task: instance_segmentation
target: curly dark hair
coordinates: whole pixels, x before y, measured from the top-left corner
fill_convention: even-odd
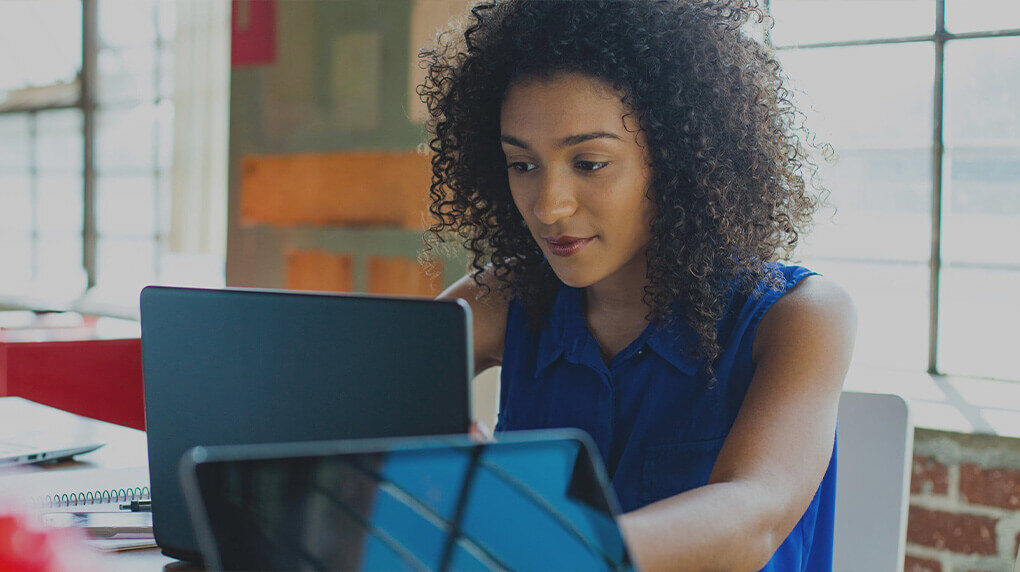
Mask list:
[[[551,305],[559,283],[511,198],[504,153],[500,145],[500,110],[508,87],[515,82],[549,78],[564,72],[581,73],[612,86],[635,117],[649,147],[652,173],[649,194],[656,207],[647,254],[647,284],[644,295],[649,319],[663,327],[676,312],[682,312],[699,336],[697,358],[704,358],[714,380],[713,362],[720,352],[716,325],[734,291],[750,293],[758,283],[778,289],[781,279],[771,262],[790,256],[821,200],[808,186],[817,170],[809,155],[815,146],[783,82],[784,76],[772,49],[741,31],[751,17],[761,24],[771,22],[752,0],[499,0],[475,5],[463,26],[438,34],[435,45],[419,53],[427,80],[416,91],[428,107],[432,176],[429,208],[435,220],[426,233],[425,260],[440,242],[460,242],[470,252],[476,284],[487,264],[492,266],[499,292],[506,298],[518,297],[526,306],[533,326],[539,323]]]

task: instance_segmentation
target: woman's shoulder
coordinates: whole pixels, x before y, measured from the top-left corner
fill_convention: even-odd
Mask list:
[[[821,278],[819,273],[803,266],[775,261],[763,265],[755,280],[748,284],[744,276],[738,276],[733,284],[735,300],[742,303],[742,312],[749,315],[753,313],[755,322],[761,319],[767,310],[788,292],[800,286],[802,282],[812,282]],[[811,276],[812,280],[804,280]]]
[[[754,344],[756,356],[768,347],[786,345],[792,332],[800,330],[813,331],[815,336],[823,337],[856,330],[856,311],[852,298],[844,288],[831,279],[799,266],[786,266],[781,269],[785,279],[785,287],[766,296],[773,299],[759,309],[760,319]]]
[[[500,290],[498,280],[492,267],[487,265],[481,272],[467,274],[459,279],[439,295],[438,299],[462,299],[470,306],[472,313],[473,336],[476,372],[480,372],[487,368],[501,363],[502,357],[509,303]]]
[[[820,276],[819,273],[804,266],[777,261],[763,265],[767,282],[769,278],[779,278],[774,282],[778,282],[779,292],[781,294],[796,286],[804,279],[810,276]]]
[[[849,300],[849,295],[838,283],[816,271],[800,265],[776,262],[769,265],[769,270],[778,278],[778,285],[773,286],[771,295],[774,299],[769,306],[797,306],[815,304],[828,306]]]
[[[474,310],[476,306],[484,313],[496,312],[505,314],[508,302],[500,290],[500,284],[491,265],[490,265],[477,272],[468,273],[458,279],[439,295],[437,299],[446,299],[459,298],[465,300]]]

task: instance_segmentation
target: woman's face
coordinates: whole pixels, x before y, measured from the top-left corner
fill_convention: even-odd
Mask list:
[[[611,277],[644,280],[645,266],[644,251],[649,240],[654,204],[647,196],[651,175],[646,145],[619,93],[603,82],[581,74],[558,74],[550,80],[530,80],[514,84],[508,89],[501,111],[501,141],[508,168],[508,180],[513,199],[531,233],[561,281],[573,287],[585,288]]]

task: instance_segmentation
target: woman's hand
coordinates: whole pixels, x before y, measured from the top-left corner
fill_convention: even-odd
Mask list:
[[[634,566],[635,570],[641,570],[640,562],[638,562],[638,555],[635,546],[638,540],[634,522],[635,518],[640,519],[640,515],[636,517],[633,512],[616,515],[616,520],[632,563]]]
[[[494,440],[492,431],[483,422],[475,420],[470,423],[468,430],[468,435],[474,440],[480,443],[493,442]]]

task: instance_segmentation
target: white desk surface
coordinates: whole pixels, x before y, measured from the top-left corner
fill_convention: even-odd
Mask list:
[[[31,420],[32,426],[42,426],[58,434],[71,435],[107,443],[104,447],[70,461],[26,466],[22,468],[0,470],[0,485],[6,480],[10,483],[24,480],[23,475],[49,475],[57,473],[67,477],[68,488],[73,490],[74,472],[95,469],[147,468],[147,447],[145,433],[134,429],[72,415],[16,397],[1,397],[0,402],[0,441],[6,436],[18,434],[17,428],[27,426],[26,420]],[[136,571],[140,572],[200,570],[164,555],[156,548],[102,554],[103,569],[115,572]]]

